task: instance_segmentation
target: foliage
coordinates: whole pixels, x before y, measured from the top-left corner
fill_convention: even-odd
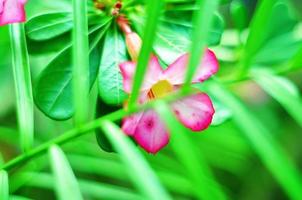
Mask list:
[[[302,153],[300,146],[302,127],[301,71],[302,67],[302,43],[301,2],[292,0],[264,0],[260,1],[228,0],[123,0],[123,6],[120,11],[127,19],[132,28],[142,37],[143,43],[139,57],[131,95],[127,95],[123,90],[119,64],[130,59],[125,44],[125,38],[116,22],[116,17],[112,13],[116,0],[85,0],[60,0],[46,1],[30,0],[26,6],[28,21],[24,24],[16,24],[0,27],[0,54],[2,58],[0,62],[0,91],[2,95],[0,113],[0,199],[159,199],[302,199],[301,191],[302,185],[301,167]],[[151,52],[159,56],[162,66],[167,66],[185,52],[191,52],[184,91],[143,105],[136,104]],[[170,144],[154,156],[144,152],[123,134],[119,126],[124,117],[147,108],[155,109],[171,133]],[[211,126],[201,133],[193,133],[179,123],[167,105],[189,92],[200,91],[207,92],[212,99],[216,112]],[[219,73],[208,82],[194,85],[189,84],[195,72],[203,50],[206,46],[213,50],[219,59],[220,67]],[[129,106],[125,107],[126,100]]]

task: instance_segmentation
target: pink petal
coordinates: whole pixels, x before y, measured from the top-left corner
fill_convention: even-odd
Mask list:
[[[141,89],[142,90],[149,90],[152,86],[153,84],[157,83],[160,78],[162,75],[163,71],[156,56],[151,56],[148,66],[143,83]],[[123,84],[125,92],[130,93],[132,89],[132,84],[136,68],[136,63],[134,62],[125,62],[121,64],[120,63],[120,68],[123,78]]]
[[[164,71],[164,77],[172,84],[176,85],[180,85],[184,83],[184,79],[185,79],[188,62],[189,56],[189,54],[185,54],[181,56]],[[193,79],[193,83],[200,82],[201,82],[207,79],[218,71],[218,63],[217,59],[215,55],[211,50],[207,49],[206,49],[201,63],[199,66]]]
[[[139,112],[141,113],[134,114],[123,119],[122,124],[122,128],[123,132],[127,134],[128,135],[133,136],[137,127],[138,124],[143,114],[143,112]]]
[[[26,20],[24,6],[26,2],[26,0],[0,0],[0,5],[1,3],[0,10],[0,25],[4,25],[12,23],[20,22],[24,22]]]
[[[158,152],[161,149],[168,144],[169,140],[169,135],[166,129],[164,124],[160,119],[158,115],[155,111],[151,110],[147,110],[149,111],[145,111],[138,123],[135,132],[133,136],[136,142],[143,148],[148,152],[154,154]]]
[[[194,131],[200,131],[205,129],[210,125],[212,121],[213,115],[215,111],[213,107],[212,103],[209,97],[204,93],[198,93],[180,100],[172,104],[172,108],[178,119],[188,128],[189,128]]]

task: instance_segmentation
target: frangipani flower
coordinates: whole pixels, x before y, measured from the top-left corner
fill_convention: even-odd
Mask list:
[[[27,1],[28,0],[0,0],[0,26],[13,23],[20,22],[24,22],[26,19],[25,15],[25,11],[24,6]]]
[[[140,90],[139,103],[143,104],[151,100],[162,97],[179,89],[184,82],[188,61],[189,54],[185,54],[181,56],[165,70],[162,69],[156,56],[151,56],[145,78]],[[164,124],[160,119],[157,113],[153,110],[148,110],[132,115],[123,119],[122,129],[127,135],[132,136],[137,143],[149,153],[156,153],[166,145],[169,140],[169,134]],[[207,128],[211,123],[214,112],[215,112],[211,101],[207,94],[199,92],[199,93],[178,100],[171,104],[172,109],[180,122],[188,128],[194,131],[201,131]],[[218,71],[218,62],[214,53],[208,49],[207,49],[194,77],[192,83],[203,82]],[[130,94],[134,75],[136,68],[136,62],[126,62],[119,65],[123,78],[123,86],[126,93]]]

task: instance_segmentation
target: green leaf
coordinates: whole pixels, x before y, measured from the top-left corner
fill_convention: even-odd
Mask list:
[[[240,101],[235,97],[220,84],[212,82],[209,86],[208,91],[222,101],[227,106],[232,109],[234,121],[241,130],[244,135],[248,140],[256,153],[280,184],[291,199],[297,200],[301,199],[301,194],[302,182],[301,176],[298,171],[293,164],[289,161],[287,156],[283,149],[273,137],[269,131],[259,119]]]
[[[42,72],[39,76],[35,89],[34,95],[36,104],[42,112],[51,118],[59,120],[64,120],[69,118],[73,115],[74,111],[72,100],[72,89],[71,82],[72,74],[71,51],[71,44],[69,44],[54,58]],[[97,45],[104,34],[108,27],[108,26],[103,28],[95,33],[91,32],[90,57],[90,86],[92,86],[96,78],[97,73],[100,61],[101,48],[101,44]]]
[[[19,131],[20,131],[20,137],[21,147],[23,151],[27,151],[31,149],[33,144],[34,136],[34,104],[33,99],[31,77],[31,73],[29,63],[29,58],[26,41],[24,28],[24,24],[10,24],[10,36],[11,42],[13,70],[15,87],[16,97],[17,110]]]
[[[55,146],[50,147],[49,152],[50,160],[53,172],[55,177],[55,186],[58,199],[65,200],[71,200],[69,199],[78,200],[82,200],[83,198],[80,191],[79,186],[67,159],[64,154],[64,153],[59,147],[54,145]]]
[[[268,70],[260,69],[256,70],[253,70],[253,78],[264,90],[281,104],[284,108],[300,125],[302,128],[302,100],[301,96],[299,92],[299,88],[292,82],[290,80],[283,77],[277,76]]]
[[[193,26],[194,28],[192,34],[192,42],[190,50],[190,59],[189,57],[187,72],[186,70],[185,82],[182,89],[186,89],[190,87],[193,77],[200,61],[203,56],[204,50],[206,48],[208,35],[210,34],[209,32],[211,27],[214,14],[219,4],[219,0],[199,0],[195,2],[197,3],[195,4],[199,6],[199,10],[194,11],[193,22]]]
[[[122,82],[122,76],[120,72],[119,65],[123,62],[127,61],[127,52],[124,39],[122,35],[118,31],[116,25],[111,29],[107,32],[104,43],[104,47],[101,62],[99,67],[98,82],[99,94],[101,98],[106,104],[115,105],[120,105],[124,102],[128,95],[124,92]]]
[[[0,199],[3,200],[9,200],[9,190],[8,175],[6,171],[2,170],[0,172]]]
[[[234,0],[236,1],[232,1],[230,8],[230,12],[231,14],[232,20],[235,26],[239,31],[243,31],[244,27],[245,29],[248,23],[248,13],[247,8],[243,1],[241,0]]]
[[[154,42],[153,47],[155,51],[162,61],[167,65],[172,63],[181,55],[188,51],[190,47],[191,42],[192,25],[190,19],[192,18],[186,19],[181,18],[178,16],[183,16],[188,13],[184,13],[174,12],[169,14],[169,16],[162,19],[163,23],[159,25],[158,29],[156,33],[156,38]],[[207,44],[211,46],[219,44],[223,32],[224,26],[224,22],[222,17],[217,13],[215,13],[213,19],[212,25],[208,35]],[[130,15],[131,20],[135,22],[134,25],[137,30],[141,33],[142,31],[143,20],[142,20],[141,16],[134,15]]]
[[[106,104],[102,99],[98,98],[97,100],[96,111],[96,118],[99,118],[107,114],[117,111],[121,107]],[[104,133],[101,129],[97,129],[95,130],[97,142],[101,149],[107,152],[114,152],[114,150],[111,144],[108,139]]]
[[[274,6],[270,18],[269,23],[262,31],[264,32],[265,38],[259,49],[255,54],[253,58],[253,63],[267,64],[278,63],[286,61],[294,56],[297,52],[302,43],[300,39],[296,35],[295,31],[293,31],[295,26],[297,22],[297,17],[293,13],[293,12],[290,8],[289,4],[285,1],[279,0]]]
[[[56,12],[52,13],[48,13],[39,15],[32,18],[26,23],[26,33],[29,38],[33,40],[47,40],[58,36],[71,30],[73,26],[72,16],[72,12]]]
[[[182,126],[171,111],[165,103],[159,101],[155,106],[155,109],[163,120],[171,132],[172,133],[171,142],[172,147],[175,153],[178,157],[182,164],[185,168],[189,177],[190,177],[192,182],[194,186],[194,190],[195,194],[198,199],[212,200],[213,199],[227,199],[224,193],[221,188],[217,183],[206,161],[198,154],[196,152],[194,144],[187,135],[187,132],[183,126]],[[189,148],[183,148],[187,146]]]
[[[170,200],[171,198],[165,190],[161,185],[157,177],[143,157],[134,145],[115,124],[109,121],[102,121],[100,124],[101,129],[103,130],[110,141],[116,150],[121,156],[121,158],[129,175],[133,182],[140,191],[144,194],[147,199],[153,199]]]
[[[129,107],[133,106],[136,102],[139,95],[139,93],[140,87],[144,79],[144,76],[147,69],[149,60],[152,50],[152,46],[155,39],[156,29],[159,22],[161,11],[163,6],[163,2],[160,0],[151,0],[153,1],[148,1],[147,6],[147,18],[145,26],[142,40],[143,42],[139,56],[135,74],[133,79],[133,83],[131,95],[129,101]]]

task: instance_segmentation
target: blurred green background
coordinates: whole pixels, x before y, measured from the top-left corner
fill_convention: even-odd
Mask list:
[[[220,43],[211,47],[215,51],[220,62],[220,70],[217,76],[219,84],[228,88],[228,92],[235,94],[242,103],[236,104],[234,100],[226,97],[219,91],[221,88],[207,84],[202,88],[208,91],[210,95],[214,100],[216,107],[221,107],[214,125],[202,133],[195,133],[187,131],[186,140],[182,145],[178,144],[178,148],[195,155],[188,155],[192,160],[187,161],[201,165],[195,169],[209,170],[209,184],[214,190],[216,186],[210,179],[214,177],[228,198],[245,200],[290,199],[284,188],[297,186],[286,179],[287,173],[291,176],[296,173],[280,168],[267,163],[274,162],[279,157],[268,157],[282,151],[281,160],[286,158],[296,169],[301,177],[302,167],[302,124],[301,119],[302,115],[296,107],[301,108],[302,103],[300,95],[302,90],[302,55],[298,53],[302,46],[302,0],[288,1],[282,1],[289,10],[287,14],[285,7],[276,8],[274,17],[270,18],[269,25],[260,30],[267,33],[266,37],[256,52],[251,64],[256,71],[242,80],[235,80],[229,75],[241,60],[249,28],[249,23],[255,13],[255,6],[260,3],[252,0],[236,1],[244,5],[246,22],[241,14],[236,12],[235,1],[226,1],[219,6],[219,12],[225,23]],[[82,194],[87,199],[144,199],[139,192],[129,177],[129,172],[120,159],[121,155],[114,153],[107,153],[98,146],[94,134],[88,134],[62,146],[62,147],[78,180]],[[0,27],[0,153],[0,161],[6,162],[20,154],[15,103],[15,99],[8,27]],[[150,155],[139,149],[160,179],[162,184],[174,199],[199,199],[195,194],[198,187],[185,161],[179,158],[179,153],[175,153],[174,145],[169,145],[156,155]],[[49,158],[46,154],[9,172],[11,199],[56,199],[55,192],[56,181],[51,172]],[[49,140],[72,128],[72,120],[62,121],[56,121],[48,118],[35,107],[35,144],[40,144]],[[30,0],[26,7],[28,19],[40,13],[59,11],[71,11],[71,5],[69,1],[48,1]],[[31,55],[30,62],[34,86],[38,76],[55,53]],[[281,80],[277,79],[272,80],[261,77],[257,73],[262,73],[260,69],[270,69],[280,73]],[[271,146],[265,155],[265,147],[261,147],[261,137],[256,143],[258,134],[269,134],[262,137],[272,139],[267,141]],[[283,170],[284,176],[278,181],[274,176],[274,170]],[[300,60],[300,65],[289,69],[293,60]],[[173,5],[187,4],[180,1],[166,1]],[[298,102],[292,103],[293,98],[287,96],[288,92],[296,97]],[[296,199],[302,199],[302,188],[295,188],[301,191],[301,197],[296,195]],[[288,181],[288,186],[280,186],[280,182],[286,185]],[[268,153],[275,149],[274,154]]]

